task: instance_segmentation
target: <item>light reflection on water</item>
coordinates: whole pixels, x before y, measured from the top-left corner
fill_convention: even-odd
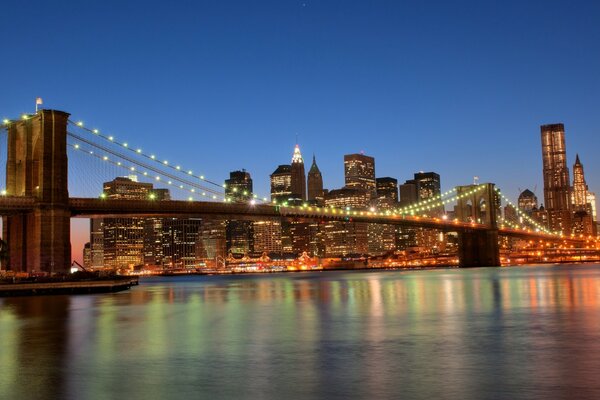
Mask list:
[[[267,275],[149,278],[129,292],[88,296],[54,296],[0,299],[0,399],[60,398],[75,399],[262,398],[266,399],[325,398],[540,398],[600,398],[600,265],[581,265],[400,272],[329,272]]]

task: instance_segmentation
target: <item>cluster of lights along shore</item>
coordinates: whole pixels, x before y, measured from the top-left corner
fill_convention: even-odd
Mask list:
[[[434,197],[405,207],[379,212],[372,207],[367,211],[351,210],[349,206],[344,209],[330,207],[316,207],[305,204],[298,206],[288,205],[286,201],[278,205],[276,200],[272,201],[273,206],[329,214],[338,214],[348,216],[399,217],[428,218],[427,211],[450,203],[458,199],[472,195],[483,189],[484,185],[475,185],[473,189],[460,195],[447,197],[457,190],[452,189]],[[214,199],[222,198],[224,202],[232,202],[224,194],[191,181],[168,174],[153,167],[147,166],[145,170],[133,165],[129,166],[120,161],[115,161],[105,154],[101,155],[90,149],[83,147],[78,143],[68,145],[74,149],[82,151],[103,161],[132,172],[136,172],[148,177],[153,175],[149,170],[155,173],[154,179],[172,187],[188,191],[192,194],[200,195]],[[173,165],[166,160],[162,161],[153,154],[147,154],[140,148],[132,147],[126,142],[117,141],[114,136],[101,134],[99,129],[92,129],[85,127],[82,121],[76,122],[69,120],[69,124],[73,125],[111,143],[161,165],[162,168],[168,167],[175,172],[183,174],[188,178],[194,178],[204,183],[223,190],[227,186],[207,179],[202,175],[194,174],[192,170],[187,170],[178,165]],[[499,195],[525,220],[536,228],[536,232],[554,236],[563,236],[558,232],[551,232],[536,222],[512,203],[496,188]],[[103,147],[97,145],[69,132],[70,137],[122,159],[130,159]],[[256,194],[243,192],[251,197],[250,203],[254,206],[258,200],[270,204],[267,197],[260,197]],[[530,232],[526,227],[513,224],[508,221],[502,221],[512,228]],[[24,114],[21,119],[26,120],[30,118],[29,114]],[[12,122],[8,119],[2,121],[5,126]],[[1,195],[7,195],[6,190],[2,190]],[[447,223],[459,223],[458,219]],[[100,197],[105,199],[106,195],[103,192]],[[194,201],[193,197],[189,196],[188,201]],[[441,221],[438,217],[430,220]],[[445,214],[441,220],[447,220]]]

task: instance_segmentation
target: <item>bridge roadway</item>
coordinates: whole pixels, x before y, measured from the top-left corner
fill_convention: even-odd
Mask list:
[[[488,225],[438,218],[403,215],[388,215],[366,211],[347,211],[316,207],[287,207],[264,204],[251,205],[247,204],[192,201],[117,200],[94,198],[69,198],[69,209],[73,217],[215,217],[230,219],[253,219],[262,218],[273,219],[285,217],[308,221],[323,220],[362,222],[429,228],[450,232],[484,231],[489,229]],[[34,197],[0,196],[0,215],[16,214],[31,211],[39,205]],[[501,235],[526,239],[559,240],[560,238],[540,232],[517,230],[501,226],[498,231]],[[581,241],[577,239],[568,239],[574,241]]]

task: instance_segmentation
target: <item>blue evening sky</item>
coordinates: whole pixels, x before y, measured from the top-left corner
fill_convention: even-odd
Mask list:
[[[289,163],[297,134],[308,169],[314,152],[328,189],[343,186],[343,154],[363,151],[376,158],[376,176],[392,176],[402,182],[420,170],[440,172],[443,189],[472,182],[473,176],[496,183],[514,199],[520,189],[537,187],[538,198],[543,201],[539,124],[559,122],[565,123],[570,169],[578,151],[583,162],[590,190],[600,192],[599,132],[600,128],[600,2],[596,1],[260,1],[3,1],[0,40],[2,45],[0,117],[15,117],[33,108],[35,97],[42,96],[45,107],[65,110],[90,125],[222,183],[230,170],[245,168],[251,172],[257,194],[269,195],[269,175],[278,164]]]

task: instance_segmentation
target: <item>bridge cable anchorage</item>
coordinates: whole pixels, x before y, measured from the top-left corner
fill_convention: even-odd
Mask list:
[[[515,210],[520,217],[527,221],[532,225],[538,230],[550,235],[560,235],[560,233],[551,231],[537,222],[533,219],[526,213],[519,208],[519,207],[514,204],[503,194],[499,188],[495,188],[497,193],[504,199],[507,204]]]
[[[186,170],[178,165],[172,164],[165,160],[161,161],[154,155],[149,155],[145,153],[139,148],[132,147],[126,142],[120,142],[116,140],[114,136],[108,136],[100,133],[99,129],[91,129],[84,126],[83,121],[76,122],[72,120],[68,120],[68,123],[106,141],[130,151],[141,157],[146,158],[161,165],[161,166],[169,168],[177,172],[200,180],[209,184],[220,188],[221,189],[226,189],[225,184],[220,184],[214,181],[205,178],[204,175],[195,175],[192,170]],[[269,203],[267,197],[261,197],[255,193],[250,193],[251,198],[255,201]]]
[[[125,160],[138,167],[145,168],[155,173],[192,187],[189,191],[195,193],[197,188],[203,193],[197,193],[207,196],[205,192],[209,192],[214,195],[213,200],[217,196],[224,197],[224,194],[190,181],[178,177],[165,172],[153,167],[149,166],[99,145],[92,143],[69,132],[68,135],[73,138],[87,144],[93,148],[98,149],[104,152]],[[96,152],[84,148],[77,143],[73,144],[69,143],[68,145],[76,150],[80,150],[84,153],[92,156],[101,160],[131,171],[141,173],[145,176],[148,176],[147,171],[137,169],[133,166],[129,166],[125,165],[119,161],[115,161],[109,158],[105,155],[101,155]],[[185,190],[182,185],[178,185],[172,184],[167,178],[167,181],[161,181],[179,189]],[[157,175],[156,180],[160,180]]]

